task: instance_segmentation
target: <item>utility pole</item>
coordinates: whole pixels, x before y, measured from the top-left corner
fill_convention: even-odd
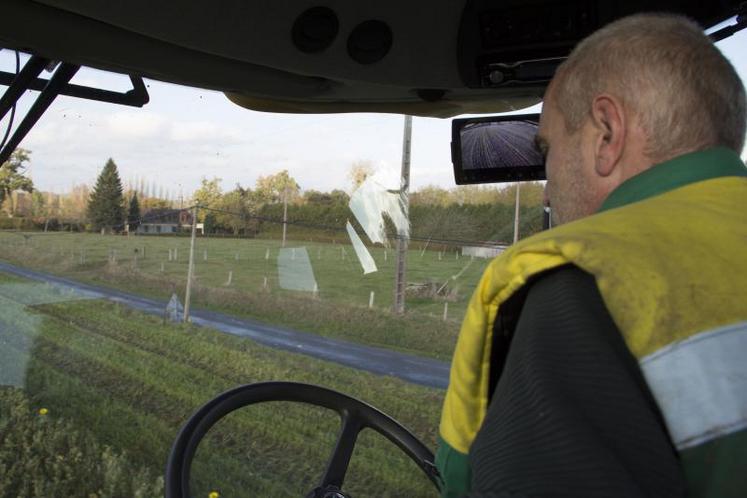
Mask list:
[[[514,230],[513,243],[516,244],[518,240],[519,236],[519,222],[520,208],[519,210],[520,204],[520,182],[516,182],[516,190],[515,211]]]
[[[194,253],[196,233],[197,213],[197,206],[193,206],[192,211],[192,219],[191,235],[187,283],[186,287],[184,311],[183,320],[185,323],[189,321],[190,299],[191,295],[191,286],[193,277],[194,261]]]
[[[405,230],[400,230],[397,236],[397,249],[395,281],[394,312],[397,314],[404,314],[405,308],[406,268],[406,263],[408,240],[408,236]],[[405,216],[409,223],[409,193],[411,137],[412,135],[412,116],[407,115],[404,121],[403,146],[400,191],[401,201]]]
[[[282,242],[281,247],[285,247],[286,243],[287,219],[287,208],[288,188],[287,184],[284,189],[284,198],[283,223],[282,238]]]

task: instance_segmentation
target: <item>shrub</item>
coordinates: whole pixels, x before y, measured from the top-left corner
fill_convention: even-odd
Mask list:
[[[154,478],[146,468],[132,466],[125,454],[118,454],[111,447],[101,445],[89,434],[80,431],[64,419],[58,419],[42,408],[34,410],[26,396],[19,390],[5,387],[0,389],[0,497],[26,497],[77,496],[91,498],[142,498],[163,495],[163,477]]]

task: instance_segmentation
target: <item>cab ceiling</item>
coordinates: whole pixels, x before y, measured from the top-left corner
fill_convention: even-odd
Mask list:
[[[223,0],[216,2],[201,0],[109,0],[5,0],[0,8],[5,21],[0,28],[0,46],[23,50],[49,58],[156,79],[227,92],[233,101],[254,109],[278,112],[393,112],[444,117],[465,113],[498,112],[525,107],[540,100],[544,87],[541,83],[494,86],[482,84],[475,64],[500,52],[501,47],[485,50],[478,35],[460,32],[466,7],[476,21],[485,9],[528,8],[537,13],[543,8],[593,8],[599,16],[590,25],[618,15],[618,11],[600,10],[601,2],[514,1],[400,0]],[[316,7],[333,13],[336,31],[322,49],[300,46],[292,33],[300,15]],[[576,40],[566,40],[562,43],[528,44],[530,56],[566,54]],[[728,8],[718,12],[702,8],[707,23],[729,16]],[[388,49],[375,31],[383,26],[392,34]],[[693,9],[704,2],[659,2],[681,4]],[[312,25],[310,37],[323,36]]]

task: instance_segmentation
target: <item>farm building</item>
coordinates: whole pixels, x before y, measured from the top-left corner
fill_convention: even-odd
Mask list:
[[[142,219],[134,233],[139,234],[173,234],[183,230],[191,230],[192,222],[192,214],[189,210],[181,209],[159,208],[148,211]],[[204,223],[197,223],[196,229],[200,234],[204,233]]]
[[[497,256],[507,249],[505,248],[509,247],[505,245],[498,245],[496,246],[462,246],[462,255],[480,258],[492,258]]]

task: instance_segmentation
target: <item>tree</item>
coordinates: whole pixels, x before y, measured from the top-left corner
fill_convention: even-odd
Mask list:
[[[85,184],[81,184],[72,186],[71,192],[60,197],[58,201],[59,207],[58,215],[66,219],[80,221],[86,216],[88,205],[90,198],[90,188]]]
[[[128,213],[127,221],[129,226],[128,229],[132,232],[136,231],[141,221],[141,214],[140,207],[138,199],[137,192],[134,192],[130,199]]]
[[[433,185],[426,185],[410,195],[410,204],[413,205],[419,204],[423,205],[442,206],[447,206],[455,202],[454,196],[452,194],[449,190]]]
[[[192,199],[193,203],[197,204],[203,207],[213,208],[217,208],[222,196],[222,190],[220,184],[223,179],[215,177],[211,180],[207,180],[203,176],[200,187],[193,193]],[[204,222],[207,211],[203,209],[204,210],[198,210],[198,222]]]
[[[304,204],[313,204],[334,205],[338,204],[347,205],[351,197],[344,191],[337,189],[333,190],[330,192],[322,192],[312,189],[304,192],[303,197]]]
[[[109,158],[106,163],[103,170],[99,176],[88,203],[88,217],[96,230],[103,229],[108,230],[112,230],[120,227],[125,217],[124,206],[123,189],[116,165],[113,159]]]
[[[287,194],[287,202],[293,202],[300,199],[300,187],[296,181],[290,176],[287,170],[283,170],[273,175],[261,176],[257,179],[256,183],[255,192],[261,203],[268,203],[273,204],[282,202]]]
[[[251,216],[258,208],[258,201],[256,193],[247,188],[246,189],[237,184],[234,190],[226,193],[221,197],[218,207],[222,212],[216,214],[215,219],[217,224],[221,226],[225,229],[230,229],[235,236],[247,231],[256,232],[257,222]]]
[[[205,214],[203,224],[204,222],[203,229],[205,234],[211,234],[215,233],[216,229],[216,217],[214,212],[209,211]]]
[[[32,193],[31,202],[31,214],[33,217],[42,218],[47,217],[49,213],[48,210],[44,194],[35,189]]]
[[[18,190],[24,191],[29,193],[33,191],[33,184],[32,180],[23,174],[26,168],[25,163],[29,161],[29,157],[30,151],[22,148],[17,148],[11,155],[8,161],[7,161],[0,166],[0,207],[6,199],[10,199],[10,207],[9,211],[12,217],[15,211],[15,208],[12,193]]]
[[[153,210],[164,209],[171,209],[172,207],[170,202],[166,200],[162,199],[152,198],[146,198],[141,201],[139,199],[140,210],[142,215],[146,215],[149,211]]]

